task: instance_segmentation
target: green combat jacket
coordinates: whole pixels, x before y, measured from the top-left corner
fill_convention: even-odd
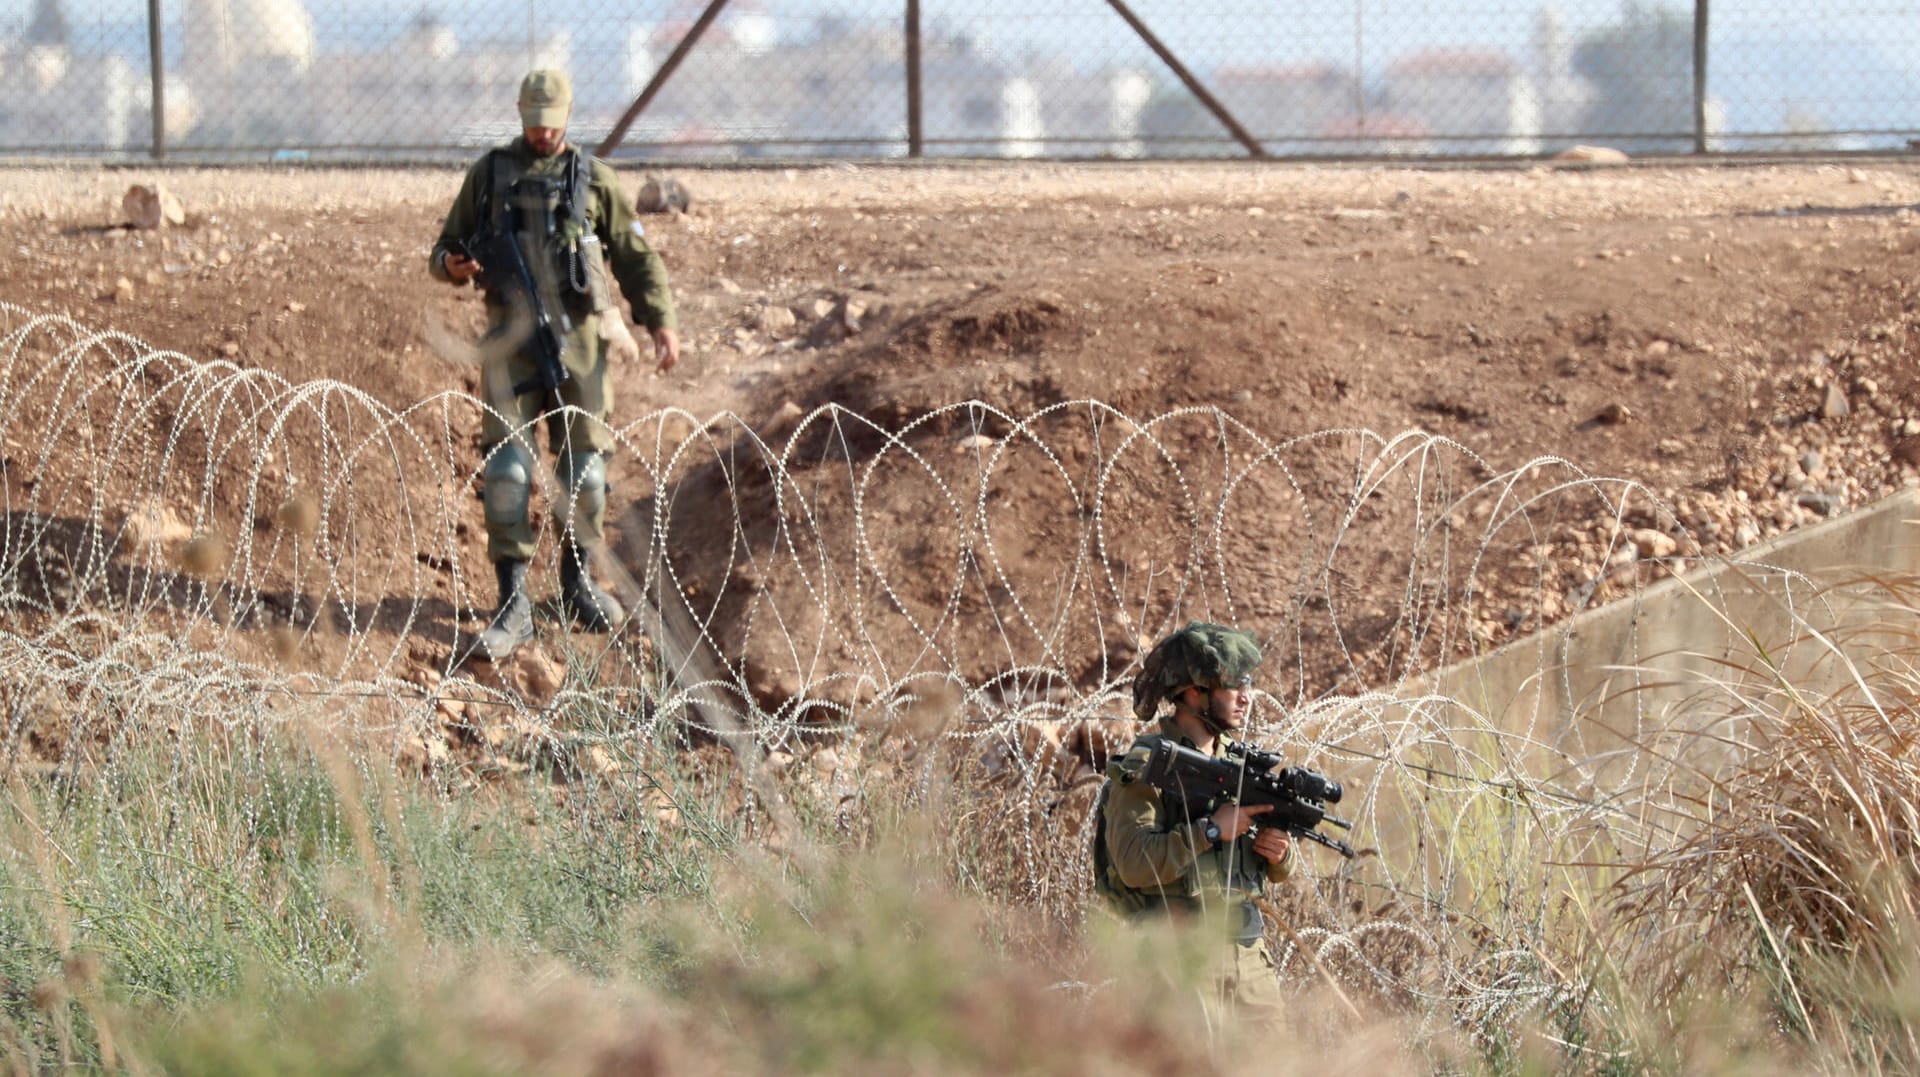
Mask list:
[[[1173,909],[1231,919],[1252,915],[1246,899],[1259,894],[1265,883],[1289,878],[1297,860],[1296,845],[1277,863],[1255,854],[1251,834],[1215,845],[1203,835],[1205,816],[1185,817],[1177,799],[1163,795],[1141,777],[1154,744],[1166,738],[1190,748],[1198,747],[1164,719],[1157,732],[1139,737],[1124,755],[1113,759],[1096,808],[1099,824],[1094,849],[1096,885],[1117,911],[1130,916]],[[1218,737],[1211,754],[1223,757],[1228,742]]]
[[[678,327],[665,264],[650,245],[624,196],[613,168],[598,158],[586,157],[590,167],[586,213],[587,225],[599,238],[622,292],[632,305],[634,321],[650,330]],[[582,151],[571,148],[549,157],[537,157],[522,137],[481,157],[467,172],[430,256],[430,273],[439,280],[448,280],[442,257],[454,245],[473,237],[487,220],[493,180],[491,172],[496,154],[505,154],[524,175],[558,175],[564,172],[569,154]],[[578,309],[568,311],[578,319],[592,313],[590,303],[580,296]]]

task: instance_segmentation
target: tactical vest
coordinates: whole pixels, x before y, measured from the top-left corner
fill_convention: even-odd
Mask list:
[[[591,167],[577,148],[569,145],[562,153],[565,164],[560,174],[532,174],[509,146],[490,150],[488,165],[490,177],[486,215],[490,232],[513,235],[546,303],[561,303],[564,309],[598,313],[614,306],[603,247],[587,216]]]

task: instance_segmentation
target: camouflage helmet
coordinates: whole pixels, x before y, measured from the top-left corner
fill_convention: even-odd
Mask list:
[[[1193,685],[1205,688],[1240,688],[1250,683],[1253,670],[1263,661],[1263,655],[1252,633],[1196,620],[1158,642],[1146,657],[1133,683],[1133,711],[1141,722],[1152,720],[1162,701]]]

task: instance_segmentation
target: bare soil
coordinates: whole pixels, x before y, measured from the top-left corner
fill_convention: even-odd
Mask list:
[[[1620,520],[1567,520],[1500,555],[1491,579],[1545,598],[1496,600],[1464,627],[1482,645],[1554,619],[1582,601],[1646,578],[1644,569],[1616,570],[1621,527],[1670,533],[1682,554],[1721,554],[1913,483],[1920,436],[1913,269],[1920,246],[1920,170],[1902,160],[1847,164],[1468,170],[1270,166],[1015,165],[684,172],[693,212],[644,218],[674,277],[687,356],[665,377],[643,365],[617,372],[622,416],[677,406],[702,419],[729,411],[777,445],[803,413],[836,404],[942,459],[972,429],[998,439],[1010,428],[948,406],[975,399],[1016,420],[1067,401],[1096,400],[1139,421],[1187,406],[1216,407],[1276,443],[1322,430],[1427,431],[1456,441],[1486,476],[1547,456],[1642,483],[1674,512]],[[398,409],[446,388],[476,389],[477,373],[427,346],[430,323],[470,333],[480,320],[478,296],[431,281],[424,260],[459,179],[455,172],[76,171],[0,171],[0,299],[122,331],[184,355],[351,384]],[[736,626],[762,594],[803,606],[805,580],[759,578],[740,588],[734,502],[763,534],[777,514],[773,492],[695,469],[680,491],[623,488],[631,498],[674,497],[676,575],[710,597],[721,640],[754,650]],[[1303,693],[1365,680],[1406,633],[1401,580],[1381,591],[1335,635],[1288,622],[1310,606],[1290,580],[1233,608],[1273,638],[1294,638]],[[1047,542],[1073,530],[1043,473],[1051,465],[1078,476],[1100,455],[1085,427],[1063,419],[1047,427],[1058,460],[1010,460],[992,526],[1015,536],[1000,571],[1013,589],[1048,587]],[[876,553],[905,608],[946,604],[951,580],[914,578],[915,565],[944,565],[939,538],[922,537]],[[157,233],[118,228],[126,186],[159,179],[183,199],[189,224]],[[1091,625],[1068,670],[1092,684],[1126,663],[1143,625]],[[905,486],[858,505],[869,528],[897,534],[939,507],[930,489]],[[772,653],[749,655],[754,691],[771,705],[817,682],[819,669],[786,669]],[[1288,540],[1277,526],[1228,530],[1221,557],[1278,559]],[[1106,503],[1132,522],[1149,520],[1170,479],[1147,475]],[[985,677],[1009,663],[1004,641],[955,643],[950,662]],[[817,495],[820,518],[851,523],[854,506],[829,484]],[[461,556],[484,567],[477,501]],[[442,610],[470,630],[484,592]],[[880,434],[837,451],[871,458],[886,446]],[[1109,561],[1153,559],[1116,541]],[[792,460],[827,450],[800,438]],[[1322,475],[1338,497],[1336,452]]]

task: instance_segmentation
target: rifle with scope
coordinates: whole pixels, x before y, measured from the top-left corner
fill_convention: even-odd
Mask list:
[[[1338,803],[1344,792],[1339,783],[1298,765],[1282,767],[1280,755],[1236,743],[1228,745],[1226,758],[1217,758],[1164,739],[1154,744],[1142,777],[1151,785],[1186,802],[1189,818],[1209,813],[1223,803],[1232,802],[1245,806],[1270,805],[1271,809],[1257,818],[1259,826],[1275,826],[1335,850],[1348,859],[1357,855],[1349,844],[1315,829],[1323,823],[1351,830],[1351,822],[1327,814],[1326,805]]]

